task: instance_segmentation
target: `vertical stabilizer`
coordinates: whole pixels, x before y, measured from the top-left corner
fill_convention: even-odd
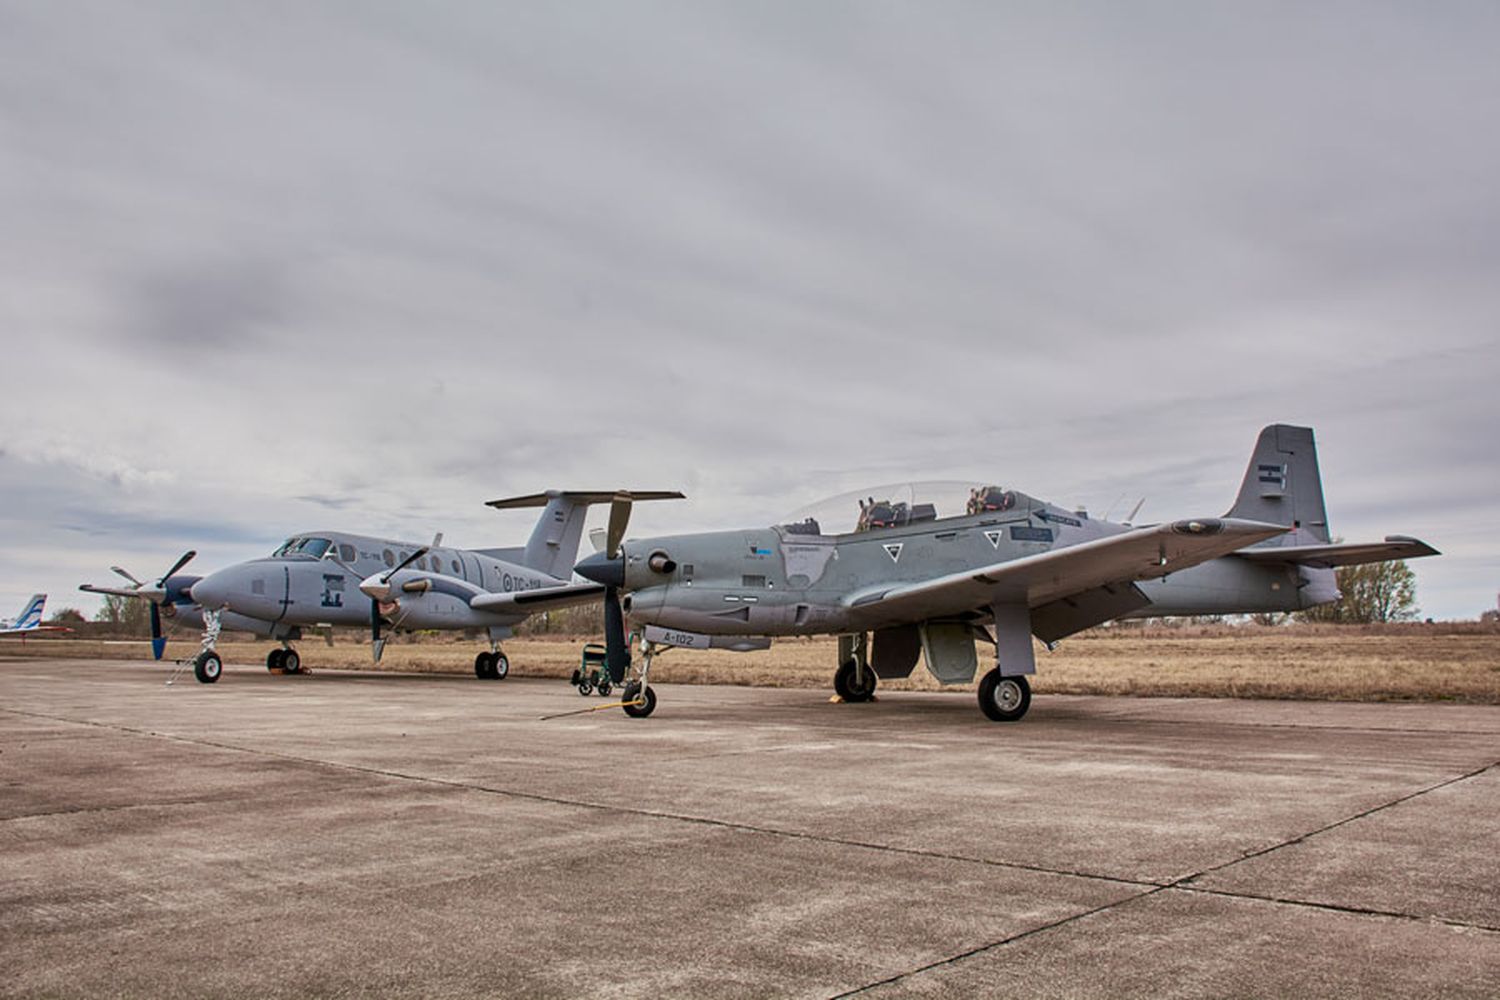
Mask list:
[[[1285,538],[1284,544],[1329,543],[1330,538],[1312,428],[1278,424],[1266,427],[1261,431],[1236,501],[1227,516],[1293,527],[1294,531]]]
[[[560,579],[568,579],[575,563],[589,503],[576,501],[570,494],[560,491],[549,491],[547,502],[525,547],[522,561],[524,565]]]

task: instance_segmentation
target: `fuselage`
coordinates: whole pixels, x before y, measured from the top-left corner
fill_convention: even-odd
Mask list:
[[[276,629],[297,626],[366,626],[372,621],[371,601],[358,590],[362,579],[391,570],[424,545],[416,543],[334,531],[321,531],[295,535],[270,556],[230,566],[209,575],[192,585],[192,597],[202,606],[264,622]],[[437,546],[392,578],[398,591],[393,606],[380,609],[383,617],[405,629],[444,629],[505,626],[524,620],[524,615],[483,612],[470,608],[468,601],[476,593],[507,593],[558,586],[566,582],[493,554],[496,550],[474,550]],[[399,590],[402,579],[420,574],[427,582],[418,599],[404,600]]]
[[[1099,520],[1017,494],[1012,508],[831,535],[813,533],[805,524],[634,540],[624,544],[627,615],[632,622],[713,635],[791,636],[862,631],[899,625],[875,600],[862,607],[861,597],[900,585],[972,570],[1132,530],[1130,526]],[[1256,564],[1230,555],[1137,584],[1151,602],[1132,616],[1157,616],[1290,611],[1334,598],[1331,571],[1276,564]]]

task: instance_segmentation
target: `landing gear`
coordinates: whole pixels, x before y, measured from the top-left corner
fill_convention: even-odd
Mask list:
[[[643,645],[643,658],[638,679],[630,681],[622,691],[622,707],[627,715],[634,718],[645,718],[652,714],[656,706],[657,698],[655,692],[648,685],[649,669],[653,658],[657,652],[657,643],[646,641]]]
[[[220,611],[205,608],[201,613],[204,625],[200,652],[193,658],[194,674],[199,683],[211,684],[218,680],[222,672],[222,661],[214,648],[222,627]]]
[[[198,654],[193,661],[195,678],[201,683],[209,684],[214,683],[218,680],[222,672],[222,662],[217,653],[209,649]]]
[[[266,661],[266,667],[269,672],[274,672],[282,669],[282,663],[285,652],[284,649],[277,648],[270,651],[267,656]]]
[[[652,714],[656,705],[657,698],[655,692],[648,686],[643,688],[641,682],[633,681],[626,685],[622,694],[623,707],[626,714],[635,718],[644,718]]]
[[[842,662],[834,676],[835,691],[843,701],[851,703],[865,702],[873,700],[877,684],[877,679],[873,669],[851,658]]]
[[[297,674],[302,672],[300,657],[296,650],[289,647],[275,649],[269,652],[265,663],[269,672],[281,671],[286,674]]]
[[[482,652],[475,657],[475,673],[477,678],[493,680],[505,679],[508,675],[509,665],[507,657],[498,650],[490,652]]]
[[[844,702],[855,703],[873,700],[877,683],[876,676],[868,661],[868,641],[866,633],[839,635],[838,640],[839,665],[834,677],[834,687],[839,698]]]
[[[1002,677],[997,667],[985,674],[978,687],[978,700],[980,708],[990,720],[1000,722],[1014,722],[1020,720],[1027,712],[1031,698],[1029,684],[1024,676]]]

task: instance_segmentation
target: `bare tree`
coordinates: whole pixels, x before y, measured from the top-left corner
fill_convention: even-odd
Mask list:
[[[150,609],[147,601],[113,595],[106,595],[94,620],[116,626],[123,634],[148,634]]]

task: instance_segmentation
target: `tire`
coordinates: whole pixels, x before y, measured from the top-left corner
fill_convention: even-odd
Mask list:
[[[509,665],[508,658],[502,653],[495,653],[493,656],[490,679],[503,680],[508,676],[509,670]]]
[[[593,685],[586,678],[577,685],[578,691],[581,696],[587,696],[592,693]]]
[[[281,658],[281,665],[285,672],[291,674],[301,673],[300,656],[294,649],[288,649],[283,651],[283,655]]]
[[[284,650],[280,648],[276,648],[269,652],[266,659],[266,664],[268,671],[273,671],[282,669],[283,665],[283,656]]]
[[[222,672],[222,660],[215,652],[204,652],[194,659],[194,674],[199,683],[210,684],[217,682]]]
[[[997,667],[987,673],[982,679],[978,688],[978,700],[980,708],[990,720],[998,722],[1018,722],[1028,711],[1031,698],[1028,681],[1024,676],[1002,677]]]
[[[872,669],[867,665],[863,671],[857,671],[856,660],[850,659],[840,665],[835,674],[834,681],[835,690],[843,701],[851,703],[866,702],[873,699],[878,681]],[[862,673],[862,682],[856,680],[857,673]]]
[[[474,668],[477,679],[490,679],[494,668],[491,662],[491,654],[486,652],[482,652],[476,655]]]
[[[612,683],[607,679],[603,679],[597,686],[597,690],[600,696],[607,697],[610,693],[612,689]]]
[[[640,682],[630,682],[624,689],[621,700],[626,703],[623,707],[626,714],[634,718],[644,718],[650,716],[654,710],[657,700],[654,690],[647,686],[644,690],[644,704],[636,705],[630,703],[642,696]]]

